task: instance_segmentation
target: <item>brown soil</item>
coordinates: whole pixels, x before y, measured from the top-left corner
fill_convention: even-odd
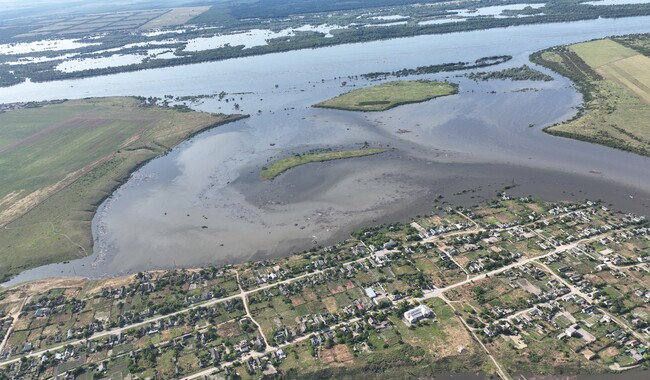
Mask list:
[[[328,298],[324,298],[322,301],[328,311],[328,312],[333,313],[337,312],[338,309],[336,300],[332,297],[326,297]]]
[[[293,306],[298,306],[304,304],[305,304],[305,300],[302,298],[298,296],[295,296],[290,298]]]
[[[232,337],[237,336],[241,334],[241,330],[237,321],[231,321],[223,324],[217,327],[217,331],[219,335],[227,337]]]
[[[354,358],[347,345],[340,344],[335,346],[332,348],[323,350],[320,355],[320,359],[323,364],[338,363],[342,363],[351,364],[346,362],[351,362]]]

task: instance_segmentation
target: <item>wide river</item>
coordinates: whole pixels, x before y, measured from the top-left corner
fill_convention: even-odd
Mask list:
[[[67,263],[50,265],[24,272],[10,283],[53,276],[111,276],[149,269],[225,263],[285,255],[344,238],[355,228],[388,220],[400,220],[431,211],[432,199],[439,194],[452,204],[469,204],[492,198],[506,186],[516,185],[511,191],[515,195],[531,195],[550,200],[602,199],[617,208],[650,215],[650,159],[592,144],[547,135],[540,129],[573,116],[582,100],[569,81],[554,74],[554,82],[470,81],[457,72],[420,76],[427,79],[445,79],[460,84],[460,94],[378,113],[359,113],[311,108],[312,104],[367,83],[354,75],[457,61],[471,61],[484,56],[510,54],[514,59],[491,70],[527,64],[530,53],[547,47],[618,34],[650,32],[650,16],[528,26],[409,38],[299,51],[76,80],[24,84],[0,90],[1,102],[123,95],[156,96],[214,94],[224,90],[232,100],[204,99],[192,107],[208,112],[234,112],[234,102],[251,118],[214,129],[181,144],[172,152],[145,165],[99,208],[93,224],[95,247],[93,255]],[[394,147],[389,153],[372,157],[306,165],[287,172],[272,181],[260,181],[258,171],[272,159],[319,148],[345,148],[365,145]]]

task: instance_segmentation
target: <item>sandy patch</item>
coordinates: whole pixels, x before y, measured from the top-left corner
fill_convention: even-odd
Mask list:
[[[241,334],[241,330],[237,321],[231,321],[222,324],[217,327],[217,331],[219,335],[227,337],[233,337]]]
[[[86,293],[91,294],[99,293],[103,288],[119,288],[123,286],[127,286],[133,282],[135,277],[133,276],[129,276],[125,277],[118,277],[105,280],[97,282],[95,286],[89,288]]]
[[[340,293],[346,290],[344,286],[340,285],[338,285],[329,289],[331,294],[335,295],[336,294]]]
[[[320,355],[320,359],[323,364],[338,363],[344,363],[352,361],[354,357],[347,346],[347,345],[340,344],[335,346],[332,348],[323,350]]]
[[[306,301],[307,300],[308,302],[312,302],[317,300],[317,295],[310,289],[304,289],[303,291],[303,295]]]
[[[295,296],[290,298],[293,306],[298,306],[306,303],[304,299],[303,298],[298,296]]]
[[[332,297],[328,297],[322,300],[322,301],[329,313],[334,313],[338,311],[337,303],[335,299]]]
[[[616,347],[610,346],[599,352],[599,356],[603,358],[612,357],[618,356],[620,352]]]
[[[22,284],[13,288],[8,292],[6,294],[5,302],[15,302],[23,299],[24,295],[34,295],[43,294],[52,289],[59,288],[82,288],[89,280],[82,278],[56,278],[54,279],[39,280]]]

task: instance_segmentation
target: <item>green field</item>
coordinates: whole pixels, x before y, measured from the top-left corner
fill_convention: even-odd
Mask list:
[[[6,278],[25,269],[48,263],[74,258],[90,253],[92,246],[90,223],[97,205],[140,164],[165,152],[181,141],[202,130],[239,117],[193,112],[182,112],[172,109],[144,105],[136,98],[115,97],[67,101],[35,108],[21,109],[0,114],[0,228],[0,278]]]
[[[385,149],[362,149],[358,150],[354,150],[329,152],[316,153],[300,155],[296,155],[276,161],[271,165],[262,169],[260,176],[262,179],[269,180],[273,179],[282,173],[292,168],[309,163],[320,162],[342,159],[367,156],[382,153],[386,151]]]
[[[384,111],[401,105],[426,101],[439,97],[458,93],[458,85],[444,82],[421,80],[415,81],[394,81],[352,91],[320,103],[316,104],[315,107],[330,108],[355,111]]]
[[[569,47],[581,57],[588,65],[594,69],[609,63],[636,55],[640,54],[639,53],[616,42],[608,39],[574,44]]]
[[[622,43],[617,39],[606,39],[571,45],[567,47],[553,48],[533,56],[534,60],[568,77],[578,84],[585,100],[584,107],[576,118],[562,124],[550,127],[545,130],[552,134],[593,142],[644,155],[650,155],[650,75],[647,69],[650,64],[650,58],[631,48],[631,43]],[[638,36],[635,41],[650,39],[646,36]]]

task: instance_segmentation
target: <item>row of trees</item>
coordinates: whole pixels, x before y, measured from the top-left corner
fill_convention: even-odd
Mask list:
[[[160,60],[154,59],[147,59],[141,63],[123,66],[70,72],[62,72],[54,69],[60,61],[55,61],[17,65],[11,68],[14,72],[13,76],[9,75],[6,67],[0,69],[0,86],[12,85],[28,77],[37,82],[44,81],[79,78],[148,69],[212,61],[300,49],[328,46],[334,45],[430,34],[437,34],[539,23],[564,22],[600,18],[613,18],[650,15],[650,4],[605,5],[593,6],[582,4],[576,1],[549,0],[542,9],[543,13],[532,15],[528,17],[506,18],[479,17],[471,18],[464,22],[430,25],[407,24],[376,28],[353,27],[338,31],[330,38],[324,38],[324,33],[312,32],[301,32],[289,39],[269,40],[269,44],[245,49],[243,45],[233,46],[226,46],[216,49],[194,52],[183,51],[181,45],[175,45],[177,58]],[[113,46],[122,46],[127,39],[130,43],[142,37],[125,34],[112,37],[99,47],[85,47],[89,52]]]

